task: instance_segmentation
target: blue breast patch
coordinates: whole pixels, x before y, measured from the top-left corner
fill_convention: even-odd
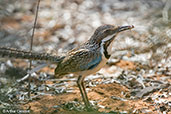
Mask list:
[[[90,62],[85,65],[80,67],[80,68],[82,71],[86,70],[90,70],[94,68],[101,62],[102,58],[101,54],[100,56],[98,56]]]

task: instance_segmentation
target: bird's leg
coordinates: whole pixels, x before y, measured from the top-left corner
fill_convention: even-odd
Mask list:
[[[77,82],[78,88],[79,86],[80,92],[81,94],[86,107],[86,109],[88,109],[89,111],[90,106],[87,95],[85,89],[83,82],[84,81],[84,77],[81,76],[81,74],[78,78]]]
[[[86,89],[84,85],[84,80],[82,80],[81,83],[81,85],[83,89],[86,100],[87,103],[90,107],[90,105],[87,94]]]

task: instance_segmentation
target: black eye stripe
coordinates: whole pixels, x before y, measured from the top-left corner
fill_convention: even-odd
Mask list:
[[[114,30],[110,29],[106,30],[105,29],[104,33],[113,34],[114,32]]]

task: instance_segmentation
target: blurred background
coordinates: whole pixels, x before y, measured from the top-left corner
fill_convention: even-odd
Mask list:
[[[171,6],[171,0],[41,0],[36,29],[33,44],[33,52],[43,52],[59,54],[59,55],[81,44],[89,39],[97,27],[104,24],[110,24],[118,26],[123,25],[134,25],[136,28],[118,35],[113,45],[113,53],[106,67],[101,70],[96,75],[92,75],[87,78],[86,83],[88,87],[93,87],[91,81],[102,83],[113,83],[110,78],[127,87],[129,91],[134,92],[129,97],[138,95],[143,96],[142,92],[143,88],[149,87],[162,84],[169,84],[171,81]],[[30,46],[30,40],[33,28],[37,0],[0,0],[0,47],[11,47],[24,50],[29,50]],[[11,96],[15,95],[17,100],[15,102],[20,102],[22,94],[26,96],[27,92],[22,90],[27,85],[27,81],[23,85],[24,87],[16,89],[17,86],[11,85],[18,79],[22,78],[26,73],[28,60],[18,60],[6,58],[0,58],[0,78],[1,96],[0,101],[8,103]],[[170,102],[168,97],[166,97],[167,101],[157,104],[157,108],[160,112],[169,112]],[[35,74],[37,77],[48,76],[48,74],[53,74],[54,65],[49,65],[51,66]],[[97,76],[105,77],[104,80],[97,80],[92,77],[99,77]],[[168,91],[164,94],[167,96],[170,92],[171,87],[166,87]],[[32,66],[36,66],[41,62],[35,61]],[[33,84],[33,90],[39,86],[34,83]],[[144,105],[140,106],[136,110],[143,108]],[[152,96],[152,101],[158,103]],[[46,86],[43,86],[40,91],[44,90]],[[69,79],[76,79],[69,75]],[[65,88],[64,87],[65,92],[70,91]],[[101,111],[110,112],[105,110],[101,109]],[[152,107],[150,111],[154,108],[155,110],[156,107]],[[124,109],[128,111],[126,107],[122,108]],[[0,105],[5,107],[3,103]],[[114,106],[110,106],[115,110]],[[105,106],[107,104],[100,104]],[[162,91],[160,87],[158,89]],[[91,98],[89,99],[93,100],[95,99]],[[60,88],[56,89],[56,91]]]

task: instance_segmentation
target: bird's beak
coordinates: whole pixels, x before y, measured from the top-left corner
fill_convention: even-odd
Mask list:
[[[119,26],[117,29],[118,32],[120,32],[134,28],[134,26],[132,25],[130,26]]]

